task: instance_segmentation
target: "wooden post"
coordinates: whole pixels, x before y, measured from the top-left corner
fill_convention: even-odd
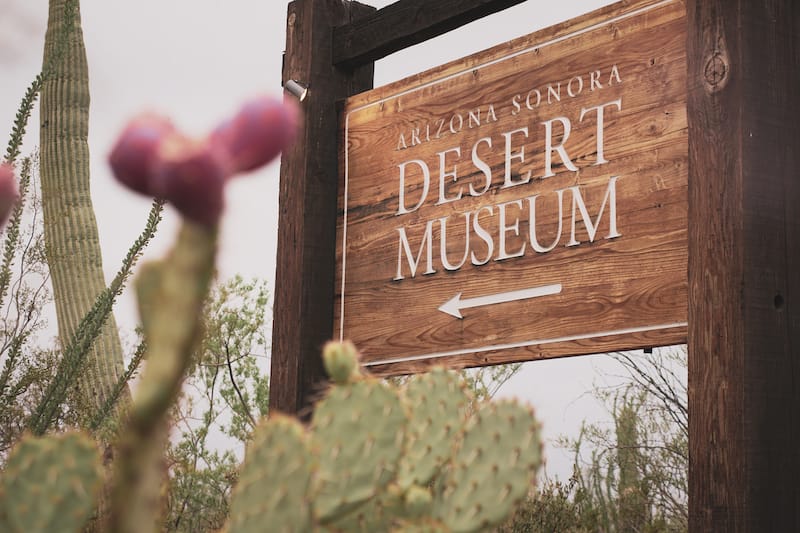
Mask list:
[[[336,69],[332,62],[332,35],[334,26],[346,24],[375,10],[369,6],[338,0],[296,0],[288,5],[286,53],[282,80],[294,79],[309,84],[309,94],[302,104],[303,111],[302,132],[294,146],[283,154],[280,173],[278,241],[272,352],[270,408],[288,413],[296,413],[309,404],[309,397],[323,377],[320,355],[321,345],[332,336],[338,168],[338,125],[336,102],[348,96],[373,88],[373,63],[351,70]]]
[[[689,327],[690,531],[800,531],[800,312],[800,129],[800,5],[794,0],[688,0],[689,221]]]

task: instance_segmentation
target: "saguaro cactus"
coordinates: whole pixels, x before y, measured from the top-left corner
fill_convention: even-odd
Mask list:
[[[106,286],[103,273],[98,231],[90,195],[88,128],[90,102],[87,61],[80,20],[79,2],[75,0],[50,0],[47,32],[45,37],[44,64],[51,68],[43,84],[41,98],[41,183],[47,259],[51,274],[61,345],[67,347],[81,319],[91,310],[97,296]],[[123,373],[123,354],[115,321],[111,314],[87,358],[80,380],[81,389],[92,407],[100,408]],[[66,23],[73,25],[63,49],[56,46]]]

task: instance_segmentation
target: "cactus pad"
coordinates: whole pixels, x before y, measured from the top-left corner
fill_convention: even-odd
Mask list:
[[[88,437],[76,432],[39,438],[27,437],[18,444],[9,456],[2,481],[8,523],[16,532],[35,532],[74,533],[82,530],[91,515],[102,480],[102,472],[99,453],[93,441]]]
[[[511,401],[503,401],[484,405],[473,417],[444,480],[434,502],[434,517],[441,521],[455,533],[484,530],[500,524],[526,495],[532,486],[536,472],[541,462],[541,444],[539,436],[539,427],[530,408]]]
[[[404,490],[414,485],[427,485],[450,456],[455,441],[465,422],[466,412],[470,397],[462,381],[456,373],[437,368],[426,374],[411,379],[405,389],[405,395],[408,405],[413,406],[409,423],[406,442],[406,451],[401,461],[398,477],[398,483]]]
[[[398,392],[376,379],[365,379],[345,386],[332,387],[326,397],[316,405],[311,425],[315,450],[319,459],[319,468],[315,481],[314,517],[321,523],[325,524],[342,517],[373,497],[394,478],[405,432],[407,414]]]
[[[300,423],[291,418],[274,414],[270,419],[257,428],[247,452],[238,483],[233,493],[230,512],[229,533],[245,533],[265,531],[285,532],[306,531],[310,529],[310,507],[307,496],[312,472],[312,459],[304,429]]]
[[[345,384],[355,380],[359,375],[359,357],[358,352],[354,345],[349,341],[341,342],[330,341],[324,346],[322,356],[325,370],[329,377],[337,384]]]

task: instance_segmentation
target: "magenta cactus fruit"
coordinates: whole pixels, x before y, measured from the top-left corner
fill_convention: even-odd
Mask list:
[[[16,203],[19,198],[19,190],[13,167],[5,162],[0,165],[0,229],[6,223],[13,210]]]
[[[269,162],[291,143],[295,136],[298,122],[298,108],[292,101],[283,102],[272,97],[259,97],[247,102],[232,119],[224,122],[213,131],[209,138],[212,146],[222,154],[231,173],[247,172],[255,169]]]
[[[226,179],[235,173],[253,170],[275,158],[293,139],[298,121],[296,105],[265,97],[248,101],[232,119],[223,123],[202,141],[190,139],[177,130],[168,119],[152,114],[143,114],[135,118],[126,126],[111,152],[109,160],[115,176],[122,183],[137,192],[167,200],[187,218],[194,222],[208,226],[217,225],[224,207],[224,187]]]
[[[151,181],[151,188],[157,196],[166,199],[187,219],[206,226],[214,226],[218,222],[224,207],[224,195],[225,173],[217,153],[206,143],[175,134],[164,140],[158,150],[154,171]]]
[[[158,196],[152,188],[151,181],[160,145],[168,137],[176,133],[175,127],[167,118],[151,113],[144,113],[131,120],[125,128],[114,146],[110,155],[109,161],[114,174],[120,182],[135,191],[148,196]]]

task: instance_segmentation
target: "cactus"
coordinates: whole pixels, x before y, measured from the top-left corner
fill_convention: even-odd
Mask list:
[[[106,288],[98,232],[90,194],[89,151],[88,143],[89,95],[88,69],[81,25],[79,2],[75,0],[50,0],[48,22],[44,51],[44,69],[49,71],[43,82],[41,93],[41,146],[40,151],[42,199],[47,257],[52,283],[61,345],[66,348],[76,332],[80,321],[92,308],[98,295]],[[113,390],[124,370],[123,354],[113,314],[109,314],[101,333],[90,352],[83,371],[78,374],[81,390],[90,407],[100,408]],[[63,46],[58,40],[66,33],[67,39]],[[126,388],[121,396],[127,399],[129,394]]]
[[[274,140],[274,132],[294,128],[290,120],[293,112],[260,114],[261,120],[278,122],[257,129],[258,117],[247,123],[248,133],[229,129],[228,136],[191,139],[173,127],[169,121],[151,115],[134,119],[123,131],[110,155],[110,163],[116,179],[136,192],[164,198],[185,217],[175,245],[165,260],[144,265],[135,284],[147,346],[145,371],[121,433],[115,468],[107,529],[117,532],[156,531],[161,509],[160,496],[165,474],[162,457],[168,436],[167,414],[178,395],[182,381],[202,332],[203,305],[213,276],[216,253],[217,227],[224,205],[224,184],[234,173],[245,171],[232,162],[247,140],[275,150],[257,161],[250,156],[249,163],[265,164],[293,137],[289,132]],[[260,98],[256,107],[272,109],[281,105],[269,98]],[[235,137],[235,146],[226,144]]]
[[[195,343],[200,339],[202,307],[211,280],[216,250],[216,230],[186,221],[180,230],[177,242],[166,260],[145,265],[138,277],[136,286],[147,344],[147,365],[124,427],[118,448],[108,529],[117,532],[156,531],[160,507],[159,497],[164,472],[161,457],[167,438],[166,413],[177,397],[184,374],[190,362]]]
[[[513,402],[488,404],[467,420],[468,393],[455,374],[438,368],[401,388],[361,373],[356,349],[350,343],[331,343],[323,351],[324,364],[334,382],[317,404],[309,427],[279,414],[257,427],[233,495],[227,532],[244,533],[268,529],[278,531],[390,531],[432,533],[480,531],[501,523],[530,488],[542,454],[537,424],[530,409]],[[238,116],[203,140],[193,142],[170,128],[161,129],[153,142],[142,142],[153,124],[138,122],[125,131],[111,158],[117,179],[140,193],[162,195],[186,217],[176,244],[165,260],[144,266],[136,283],[147,346],[147,365],[116,446],[108,530],[124,532],[155,531],[159,525],[164,470],[162,453],[168,434],[168,415],[201,334],[202,306],[213,274],[218,220],[223,204],[224,184],[232,174],[246,172],[291,136],[274,139],[274,127],[260,127],[254,119],[279,120],[289,128],[292,113],[278,113],[265,101],[244,108]],[[23,531],[73,531],[82,528],[88,517],[101,475],[96,449],[82,437],[72,436],[25,440],[12,454],[0,490],[0,519]],[[235,130],[237,123],[245,131],[266,135],[264,139],[250,139]],[[55,486],[42,491],[43,479]]]
[[[430,482],[450,455],[457,432],[463,425],[470,399],[467,389],[454,373],[439,368],[408,383],[405,392],[408,403],[413,406],[407,441],[407,449],[402,459],[398,483],[405,490],[413,485],[425,485]]]
[[[229,533],[248,533],[265,531],[265,517],[268,517],[270,530],[280,532],[308,531],[311,521],[310,502],[306,499],[311,479],[313,463],[308,437],[300,423],[286,416],[277,415],[257,428],[248,449],[240,477],[231,501]]]
[[[530,481],[541,461],[541,446],[539,438],[539,428],[530,409],[510,401],[485,404],[472,418],[456,454],[444,479],[440,494],[435,501],[434,515],[454,532],[476,531],[500,524],[527,494],[530,487]]]
[[[7,524],[11,531],[24,532],[38,532],[73,533],[81,530],[89,518],[101,485],[102,475],[99,452],[92,440],[77,432],[45,437],[27,437],[18,443],[8,458],[2,481],[3,503]]]
[[[456,374],[439,368],[398,388],[361,374],[358,368],[357,353],[351,344],[328,343],[323,352],[324,366],[337,378],[317,405],[305,438],[300,427],[280,417],[266,424],[270,438],[258,437],[248,451],[232,506],[230,530],[247,532],[259,529],[255,520],[249,529],[240,526],[243,516],[281,517],[286,508],[297,509],[299,522],[290,527],[285,516],[275,522],[275,530],[386,531],[429,533],[484,531],[501,523],[529,491],[542,456],[538,426],[530,409],[510,401],[486,404],[468,421],[466,415],[470,397]],[[313,477],[306,493],[301,491],[309,474]],[[266,497],[270,490],[280,492],[280,499]],[[292,476],[279,465],[291,464]],[[313,444],[310,450],[304,446],[306,437]],[[280,438],[276,433],[282,431],[288,434]],[[308,514],[308,501],[313,511]]]
[[[311,425],[312,439],[319,457],[319,470],[316,475],[314,507],[315,518],[324,524],[344,515],[373,497],[395,477],[396,466],[401,454],[407,414],[399,393],[377,379],[368,378],[331,388],[326,397],[316,405]]]

